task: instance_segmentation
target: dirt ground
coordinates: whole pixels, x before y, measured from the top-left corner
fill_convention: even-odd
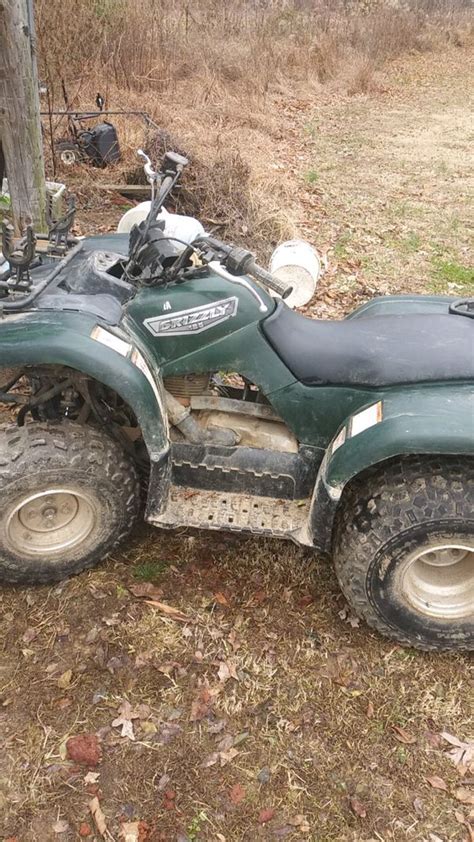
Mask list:
[[[28,842],[116,839],[135,839],[167,842],[302,839],[349,842],[464,842],[472,839],[473,776],[447,755],[456,739],[464,743],[474,738],[474,693],[469,656],[420,654],[379,638],[348,613],[328,561],[292,544],[201,533],[172,534],[141,526],[128,547],[95,570],[51,588],[0,588],[0,839]],[[328,261],[328,269],[307,312],[321,316],[338,315],[375,294],[402,291],[473,292],[474,280],[470,250],[473,172],[468,150],[474,137],[469,91],[474,90],[472,53],[453,49],[443,55],[420,55],[392,65],[371,93],[351,97],[329,90],[278,100],[279,132],[255,135],[261,153],[292,187],[292,212],[299,231],[320,246]],[[100,208],[102,226],[113,226],[122,211],[111,199]],[[65,746],[68,738],[89,734],[83,759]],[[79,219],[84,230],[93,226],[98,209],[93,205]],[[149,605],[140,593],[176,610]],[[103,814],[90,815],[98,803]]]

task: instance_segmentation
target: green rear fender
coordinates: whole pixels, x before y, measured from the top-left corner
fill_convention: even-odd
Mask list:
[[[152,462],[158,462],[169,449],[168,429],[163,407],[159,374],[148,365],[153,385],[142,371],[127,357],[91,338],[91,332],[97,324],[95,320],[74,314],[62,314],[60,322],[55,322],[51,317],[38,320],[31,316],[17,316],[0,325],[0,368],[41,365],[64,365],[90,376],[116,391],[134,411]],[[132,338],[124,337],[131,345],[136,346]]]
[[[321,549],[330,551],[334,520],[345,487],[350,480],[376,465],[394,458],[417,454],[433,454],[474,456],[474,390],[471,384],[455,386],[440,384],[435,386],[405,387],[405,391],[386,393],[382,401],[382,419],[356,435],[350,436],[351,421],[349,417],[344,426],[346,438],[343,444],[337,447],[338,436],[344,437],[341,427],[329,446],[320,468],[312,499],[310,518],[310,529],[314,544]]]

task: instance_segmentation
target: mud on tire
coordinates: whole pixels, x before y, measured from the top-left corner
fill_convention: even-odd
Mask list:
[[[381,633],[403,644],[427,650],[474,650],[474,462],[472,458],[434,457],[409,457],[389,463],[355,480],[344,493],[335,529],[333,546],[335,567],[341,588],[355,612]]]
[[[0,580],[15,583],[42,583],[56,581],[91,567],[103,559],[127,537],[137,518],[140,506],[140,492],[138,475],[132,462],[116,443],[100,431],[71,422],[45,424],[32,423],[22,427],[0,427]]]

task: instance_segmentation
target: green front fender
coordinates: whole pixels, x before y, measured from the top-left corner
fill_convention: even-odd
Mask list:
[[[151,461],[159,461],[169,447],[167,424],[160,395],[159,374],[148,364],[155,388],[151,384],[143,372],[127,357],[91,338],[91,333],[97,323],[96,319],[81,314],[61,313],[60,319],[52,314],[29,314],[10,316],[0,323],[0,368],[42,365],[64,365],[90,376],[116,391],[133,410],[140,426]],[[137,343],[133,337],[123,337],[136,348]]]
[[[376,465],[394,458],[415,454],[474,455],[474,390],[471,384],[452,386],[446,383],[428,386],[410,387],[395,391],[386,392],[382,402],[382,420],[354,436],[350,436],[350,418],[345,422],[346,440],[340,447],[334,448],[335,438],[328,448],[320,468],[312,499],[310,518],[310,529],[314,544],[325,550],[330,550],[334,520],[344,488],[350,480]]]

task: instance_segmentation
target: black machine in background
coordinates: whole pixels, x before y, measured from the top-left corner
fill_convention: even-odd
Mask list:
[[[67,118],[68,126],[67,134],[54,143],[54,149],[58,154],[62,163],[69,166],[79,163],[89,163],[94,166],[102,168],[118,162],[121,157],[120,147],[117,132],[115,126],[104,118],[110,115],[140,116],[146,125],[158,128],[145,111],[101,110],[86,112],[67,110],[61,111],[41,112],[41,116],[59,116]],[[87,124],[97,118],[101,121],[89,128]],[[96,102],[104,103],[103,97],[98,93]]]

